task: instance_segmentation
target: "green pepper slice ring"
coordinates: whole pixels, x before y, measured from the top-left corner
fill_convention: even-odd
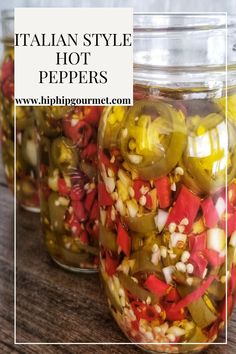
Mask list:
[[[155,215],[156,217],[156,212],[152,211],[154,212],[149,212],[142,215],[143,216],[129,217],[123,217],[123,220],[130,230],[135,232],[142,233],[147,233],[149,232],[157,229],[154,219]]]
[[[116,242],[116,234],[113,232],[109,230],[100,223],[99,228],[100,236],[99,240],[102,246],[107,250],[114,251],[112,252],[117,252],[118,248],[118,246]]]
[[[151,300],[151,302],[153,305],[159,302],[157,296],[147,290],[143,288],[138,284],[129,276],[124,273],[120,272],[119,271],[118,276],[119,280],[122,286],[127,290],[134,296],[138,298],[139,300],[146,301],[149,296]]]
[[[188,310],[189,311],[193,321],[194,321],[196,325],[202,329],[208,326],[214,322],[217,318],[214,307],[209,298],[205,295],[204,296],[195,301],[187,306]],[[182,298],[183,297],[184,297],[192,292],[194,290],[190,287],[185,285],[181,285],[177,287],[178,291]],[[210,304],[210,309],[207,303],[209,302]]]
[[[157,265],[154,265],[151,261],[152,252],[151,251],[139,250],[132,254],[130,258],[135,261],[134,266],[131,270],[132,275],[138,273],[142,272],[147,273],[157,273],[159,274],[159,278],[162,274],[162,265],[159,261]]]
[[[104,111],[100,121],[99,130],[98,137],[99,135],[99,142],[102,147],[105,148],[117,147],[119,144],[119,136],[127,110],[127,107],[122,107],[117,106],[113,107],[107,107]]]
[[[225,158],[225,148],[226,140],[224,138],[226,123],[224,117],[218,114],[210,114],[200,121],[198,125],[195,126],[191,136],[188,140],[188,145],[182,157],[181,164],[185,171],[183,178],[184,183],[194,192],[199,194],[204,193],[213,193],[225,185],[226,181],[226,166],[221,167],[221,163]],[[230,183],[236,175],[236,147],[235,143],[236,133],[234,127],[229,123],[228,127],[229,147],[228,145],[230,161],[227,166],[228,182]],[[202,149],[206,150],[206,146],[210,146],[211,150],[207,157],[201,155],[201,151]],[[196,134],[201,130],[199,135]]]
[[[120,145],[122,156],[132,169],[136,171],[138,175],[146,179],[158,178],[167,175],[175,166],[179,160],[184,150],[186,143],[186,132],[185,119],[182,111],[177,109],[170,104],[159,101],[152,101],[142,100],[135,103],[133,107],[127,112],[120,135]]]
[[[52,143],[51,149],[51,153],[52,163],[62,172],[73,173],[77,167],[78,165],[78,156],[75,145],[73,143],[69,138],[61,137],[55,139]]]

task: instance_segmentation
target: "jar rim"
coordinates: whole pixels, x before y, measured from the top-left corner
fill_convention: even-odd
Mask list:
[[[158,32],[156,33],[165,32],[170,32],[189,31],[187,30],[196,31],[204,31],[208,30],[221,29],[225,30],[226,27],[231,28],[236,28],[236,14],[229,15],[225,12],[203,12],[205,13],[199,12],[164,12],[160,13],[156,12],[135,12],[134,15],[134,32]]]
[[[196,30],[217,29],[221,28],[225,28],[227,22],[228,27],[236,27],[236,14],[227,15],[227,12],[134,12],[133,18],[134,20],[134,31],[139,31],[143,29],[151,31],[170,31],[189,30],[187,29]],[[1,12],[1,21],[8,20],[14,20],[14,9],[2,9]],[[171,27],[168,21],[170,19],[174,19],[176,22],[171,23]],[[185,21],[183,24],[183,18]],[[181,20],[180,22],[177,20]]]

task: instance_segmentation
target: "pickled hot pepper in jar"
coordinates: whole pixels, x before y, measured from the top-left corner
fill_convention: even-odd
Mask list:
[[[184,345],[184,343],[209,343],[215,340],[232,310],[236,289],[236,142],[235,107],[230,104],[234,96],[229,95],[228,112],[233,114],[227,125],[225,110],[225,98],[191,99],[191,92],[135,85],[134,90],[134,105],[130,107],[108,107],[104,111],[99,130],[99,163],[100,177],[98,186],[100,214],[100,240],[101,276],[112,313],[119,326],[131,341],[144,344],[145,348],[153,351],[176,352],[201,349],[203,345]],[[226,282],[228,282],[228,296],[226,299]],[[224,310],[228,301],[228,315]],[[226,253],[228,249],[228,261],[226,265]],[[166,343],[157,346],[150,343]],[[226,189],[226,170],[228,185]]]
[[[99,226],[98,222],[99,210],[97,196],[97,131],[102,107],[83,106],[85,107],[36,107],[35,112],[37,128],[39,136],[40,164],[40,184],[41,218],[47,250],[55,262],[64,268],[74,271],[83,271],[92,272],[97,270],[99,253],[98,246]]]
[[[38,212],[39,210],[38,183],[38,173],[37,168],[38,161],[37,140],[33,114],[32,107],[18,106],[16,108],[16,192],[17,202],[26,209],[31,211]],[[1,105],[1,131],[2,153],[2,158],[6,177],[9,187],[13,192],[14,186],[14,53],[13,40],[7,37],[4,41],[4,58],[1,67],[1,91],[0,95]]]

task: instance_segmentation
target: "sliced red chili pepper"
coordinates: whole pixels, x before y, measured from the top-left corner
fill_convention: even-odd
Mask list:
[[[175,306],[175,310],[178,311],[182,308],[184,308],[188,306],[188,305],[202,297],[205,293],[211,284],[216,278],[216,276],[214,275],[210,275],[207,279],[202,282],[201,286],[200,286],[195,290],[194,291],[183,298],[176,304],[173,306]]]
[[[113,276],[116,272],[116,270],[119,264],[119,260],[115,257],[111,255],[107,252],[106,251],[105,264],[105,268],[106,272],[109,276]]]
[[[117,226],[118,226],[119,220],[118,214],[116,212],[115,216],[115,220],[113,220],[114,218],[112,216],[114,209],[110,206],[107,207],[106,220],[106,227],[110,230],[114,230],[114,227]]]
[[[72,202],[72,206],[75,214],[79,221],[82,222],[86,220],[88,216],[88,213],[85,208],[82,202],[78,200],[78,201],[73,200]]]
[[[133,301],[131,304],[132,309],[135,315],[138,320],[143,319],[147,320],[148,321],[152,321],[158,319],[160,319],[160,316],[154,306],[148,305],[143,303],[139,301]]]
[[[228,198],[229,202],[232,206],[236,207],[236,183],[231,183],[228,187]]]
[[[188,224],[185,228],[185,232],[190,232],[194,221],[198,212],[200,205],[201,201],[199,197],[195,195],[184,186],[183,185],[178,196],[175,204],[171,210],[167,221],[167,225],[168,225],[172,222],[179,224],[185,218],[189,219],[188,220]]]
[[[90,219],[93,220],[97,220],[99,217],[99,211],[98,202],[96,199],[91,210],[90,215]]]
[[[207,266],[208,262],[207,260],[201,252],[197,252],[192,254],[191,255],[188,262],[192,264],[194,267],[194,269],[193,274],[199,277],[202,277]]]
[[[14,70],[14,62],[12,58],[11,57],[7,57],[4,61],[2,65],[1,72],[1,78],[2,82],[6,80],[8,78],[13,76]]]
[[[74,201],[79,201],[83,199],[85,195],[85,191],[83,186],[81,185],[74,185],[71,190],[70,194],[70,198]]]
[[[88,222],[86,224],[86,229],[89,234],[90,235],[94,237],[96,239],[100,238],[99,237],[99,227],[98,223],[97,223],[93,220],[88,220]]]
[[[104,153],[102,149],[101,148],[98,150],[98,154],[99,164],[102,165],[104,165],[106,169],[110,168],[114,173],[117,173],[118,171],[118,167],[116,163],[116,161],[114,161],[114,163],[111,162],[108,156]],[[102,166],[100,167],[102,170]]]
[[[212,199],[213,198],[209,197],[208,198],[202,201],[201,206],[203,213],[204,220],[206,227],[211,228],[215,227],[217,224],[219,220],[219,217],[216,209]]]
[[[134,96],[133,97],[135,101],[138,100],[136,101],[143,99],[148,96],[149,98],[149,92],[145,91],[143,90],[145,89],[138,88],[137,87],[133,93]]]
[[[143,314],[143,318],[148,321],[152,321],[157,319],[160,318],[159,314],[156,309],[152,306],[148,305],[144,305]]]
[[[107,191],[106,188],[105,183],[101,182],[99,182],[98,185],[98,197],[99,205],[102,206],[111,206],[113,205],[113,201],[110,195]]]
[[[235,230],[236,232],[236,212],[233,214],[229,215],[228,219],[227,220],[227,228],[228,234],[230,237]]]
[[[228,312],[227,316],[229,317],[231,314],[233,310],[233,307],[234,303],[232,294],[230,294],[229,296],[228,294],[227,301],[227,306]],[[224,299],[220,307],[220,312],[219,310],[220,318],[224,321],[226,321],[226,300]]]
[[[236,266],[233,266],[231,270],[230,278],[229,283],[229,290],[228,288],[229,294],[233,294],[235,292],[236,288]]]
[[[208,331],[208,338],[212,338],[217,335],[218,335],[220,322],[221,322],[221,319],[218,318],[213,324]]]
[[[144,181],[140,179],[137,179],[133,181],[133,187],[132,185],[135,194],[134,196],[137,201],[143,196],[141,195],[146,195],[146,194],[150,189],[150,184],[146,181]],[[141,192],[141,190],[142,188],[144,193]]]
[[[96,106],[84,106],[83,108],[84,118],[88,123],[96,127],[98,126],[99,121],[101,113],[101,111],[100,107]]]
[[[85,121],[84,120],[80,120],[75,124],[73,123],[75,119],[72,119],[70,114],[69,118],[63,119],[63,124],[65,135],[71,139],[78,147],[83,148],[87,146],[92,136],[93,131],[91,126]]]
[[[95,223],[93,229],[92,237],[93,235],[95,239],[99,240],[99,224],[97,223]]]
[[[66,224],[67,224],[74,235],[78,235],[79,234],[83,231],[82,224],[79,222],[74,213],[72,214],[68,214],[68,216],[66,220]]]
[[[132,327],[135,331],[139,331],[139,321],[135,320],[136,321],[131,321],[131,325]]]
[[[116,160],[120,158],[122,159],[122,157],[121,152],[119,148],[112,146],[110,152],[111,150],[111,156],[114,156]]]
[[[61,179],[58,179],[58,191],[60,195],[64,196],[68,196],[70,193],[70,189],[67,185],[64,179],[63,178],[59,178]]]
[[[165,300],[169,302],[173,302],[175,303],[180,300],[180,296],[176,288],[175,287],[171,287],[170,291],[168,291],[166,297],[165,295]]]
[[[160,207],[164,209],[165,209],[170,206],[171,200],[171,187],[169,178],[166,176],[163,177],[154,181],[157,191],[157,195],[159,202]]]
[[[192,253],[194,253],[198,251],[202,251],[206,248],[206,244],[207,236],[206,232],[204,232],[200,234],[192,234],[188,235],[188,238],[189,248]]]
[[[227,198],[227,212],[230,213],[234,213],[235,209],[233,204],[232,203],[230,199],[230,195],[229,191],[230,185],[228,188],[228,197],[226,198],[226,188],[223,188],[216,193],[214,198],[215,200],[215,204],[217,201],[217,199],[221,197],[224,201],[226,205],[226,200]]]
[[[85,230],[81,232],[79,236],[80,240],[83,244],[88,244],[89,242],[88,235],[86,231]]]
[[[87,211],[90,211],[92,207],[96,197],[97,193],[97,191],[95,187],[94,189],[90,190],[86,195],[85,201],[84,205]]]
[[[222,265],[225,261],[225,257],[220,256],[220,253],[214,250],[210,249],[205,249],[203,252],[203,253],[205,257],[208,261],[210,265],[214,267]]]
[[[124,228],[120,221],[118,227],[118,232],[116,241],[118,245],[125,254],[125,255],[129,256],[130,255],[131,245],[131,239],[127,232]]]
[[[164,309],[166,313],[166,319],[170,321],[180,321],[185,319],[186,318],[186,314],[184,309],[183,308],[177,309],[175,308],[175,304],[173,303],[167,303],[164,305]]]
[[[151,195],[150,196],[149,191],[146,195],[146,202],[145,207],[150,210],[153,209],[153,201]]]
[[[149,276],[145,282],[144,284],[146,288],[150,290],[151,292],[159,297],[166,295],[168,288],[169,290],[170,285],[167,284],[159,279],[154,275],[149,275]]]
[[[81,153],[81,158],[84,159],[95,159],[97,154],[97,145],[93,143],[91,143],[89,144],[85,147]]]
[[[227,223],[227,236],[230,237],[235,230],[236,232],[236,211],[232,214],[228,214],[225,219],[225,217],[221,219],[220,224],[223,229],[226,230],[226,221]]]

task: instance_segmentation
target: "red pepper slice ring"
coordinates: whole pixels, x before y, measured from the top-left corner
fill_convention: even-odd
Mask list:
[[[93,130],[91,126],[84,120],[78,120],[78,121],[74,126],[73,121],[70,114],[68,117],[63,120],[63,124],[65,135],[71,139],[79,148],[83,148],[87,146],[92,136],[93,132]]]
[[[161,320],[160,313],[158,312],[157,311],[154,306],[148,305],[143,303],[139,301],[133,301],[131,304],[132,309],[135,315],[138,320],[143,319],[148,320],[146,321],[151,321],[159,319]]]
[[[166,314],[166,316],[167,320],[172,321],[180,321],[185,319],[186,318],[186,314],[184,309],[183,308],[177,309],[175,308],[175,304],[173,303],[166,303],[164,307]]]
[[[103,108],[98,106],[79,106],[81,107],[76,107],[75,110],[74,114],[76,114],[80,120],[84,119],[88,123],[95,127],[97,127],[99,122],[100,116]]]
[[[170,287],[170,285],[157,278],[155,275],[151,274],[147,279],[144,284],[147,289],[159,297],[161,297],[167,294],[167,292]]]
[[[119,264],[119,260],[115,257],[109,253],[107,252],[105,252],[105,268],[106,272],[109,276],[113,276],[116,272],[116,270]]]

